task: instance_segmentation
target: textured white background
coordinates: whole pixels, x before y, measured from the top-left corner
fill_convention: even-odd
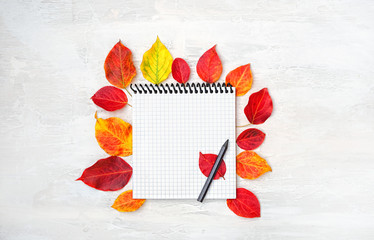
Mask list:
[[[200,237],[206,239],[372,239],[374,235],[373,223],[374,211],[374,69],[374,1],[299,1],[244,1],[197,1],[126,1],[110,0],[98,2],[89,0],[75,1],[68,0],[20,1],[1,1],[0,14],[0,134],[0,239],[191,239]],[[254,192],[261,201],[262,217],[258,219],[246,219],[235,216],[226,206],[225,201],[207,201],[202,205],[195,201],[146,201],[142,208],[133,213],[120,213],[109,207],[121,191],[115,192],[100,192],[74,181],[86,167],[107,156],[96,142],[94,135],[94,112],[98,109],[89,99],[102,86],[107,85],[102,64],[109,50],[120,38],[133,52],[138,74],[134,82],[144,82],[139,69],[142,55],[156,39],[158,34],[174,57],[185,57],[192,67],[192,78],[196,78],[195,66],[200,54],[215,44],[223,62],[224,70],[221,81],[231,69],[248,62],[252,64],[254,83],[250,94],[267,86],[274,101],[274,115],[264,124],[258,127],[267,134],[265,142],[257,152],[267,159],[274,171],[252,181],[238,179],[238,185]],[[247,124],[243,111],[249,94],[237,100],[237,124]],[[131,107],[111,114],[98,111],[100,117],[125,115],[125,120],[131,122]]]

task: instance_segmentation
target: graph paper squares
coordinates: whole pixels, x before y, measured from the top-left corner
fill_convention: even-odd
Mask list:
[[[235,92],[233,93],[181,94],[134,94],[133,99],[133,198],[158,199],[197,199],[207,177],[203,175],[199,168],[199,152],[217,154],[225,141],[229,138],[229,146],[224,157],[226,168],[225,180],[221,178],[213,181],[205,199],[223,199],[236,198],[236,178],[235,127]]]

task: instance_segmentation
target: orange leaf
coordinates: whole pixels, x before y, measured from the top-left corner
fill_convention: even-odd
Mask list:
[[[252,151],[244,151],[237,155],[237,174],[241,177],[245,179],[255,179],[262,175],[263,174],[269,171],[272,171],[271,167],[269,166],[265,159],[261,158],[259,155]]]
[[[204,81],[208,83],[213,83],[217,81],[220,77],[222,73],[222,64],[220,59],[215,49],[216,45],[214,45],[214,46],[203,54],[198,61],[196,68],[198,74],[200,78]]]
[[[251,89],[253,78],[250,67],[250,63],[239,67],[229,72],[227,76],[226,77],[226,84],[230,83],[232,86],[236,87],[236,96],[240,96],[244,95]]]
[[[136,70],[132,60],[132,54],[131,50],[126,47],[119,41],[111,50],[108,55],[105,61],[104,66],[105,71],[107,80],[116,87],[123,88],[127,87],[131,82],[133,78],[136,74]]]
[[[119,118],[113,117],[107,119],[97,118],[97,114],[95,114],[95,118],[97,119],[95,127],[95,135],[99,145],[102,149],[110,155],[115,156],[128,156],[132,154],[132,126],[128,123]]]
[[[132,190],[128,190],[119,195],[111,207],[121,212],[131,212],[135,211],[141,207],[145,201],[145,199],[133,199],[132,196]]]

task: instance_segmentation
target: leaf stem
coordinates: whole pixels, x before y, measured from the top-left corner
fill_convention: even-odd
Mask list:
[[[127,105],[130,105],[128,106],[132,107],[132,104],[131,106],[128,102]]]
[[[239,126],[235,126],[238,127],[246,127],[252,124],[250,123],[245,125]]]
[[[132,97],[131,93],[126,89],[128,88],[124,88],[131,97]]]

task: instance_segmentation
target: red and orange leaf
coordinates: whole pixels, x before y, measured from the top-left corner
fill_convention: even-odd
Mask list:
[[[128,99],[125,93],[121,90],[115,87],[111,86],[105,86],[96,92],[91,98],[96,105],[108,111],[114,111],[122,108],[128,103]]]
[[[227,205],[236,215],[247,218],[253,218],[260,217],[261,215],[260,204],[256,196],[251,192],[250,191],[243,188],[237,188],[236,199],[227,199]]]
[[[245,150],[253,150],[259,147],[263,142],[265,138],[266,134],[259,130],[254,128],[250,128],[242,132],[238,137],[236,141],[238,146],[241,148]]]
[[[244,95],[251,89],[253,78],[252,73],[250,68],[250,64],[248,64],[239,67],[231,71],[230,71],[226,77],[226,84],[230,83],[230,84],[236,88],[236,96],[240,96]]]
[[[186,83],[189,79],[190,73],[190,68],[186,61],[184,59],[180,58],[175,58],[172,64],[172,75],[174,79],[178,82],[182,84]]]
[[[259,156],[259,155],[252,151],[244,151],[237,155],[237,162],[236,166],[237,170],[237,174],[241,177],[245,179],[255,179],[267,172],[272,171],[271,167],[268,165],[267,161]]]
[[[217,155],[213,154],[202,154],[200,151],[199,160],[199,167],[202,173],[207,177],[208,177],[215,162],[217,157]],[[215,176],[214,175],[214,180],[216,180],[220,178],[221,176],[224,180],[224,176],[226,172],[226,165],[223,159],[222,161]]]
[[[203,54],[198,61],[196,68],[198,74],[200,78],[204,81],[208,83],[213,83],[217,81],[220,77],[222,73],[222,64],[220,59],[215,49],[216,45],[214,45],[214,46]]]
[[[104,66],[105,71],[107,80],[116,87],[123,88],[127,87],[129,85],[136,74],[136,70],[132,58],[132,54],[131,50],[126,47],[119,41],[111,50],[108,55],[105,61]]]
[[[95,135],[99,145],[102,149],[110,155],[115,156],[128,156],[132,154],[132,126],[128,123],[117,117],[112,117],[107,119],[97,118],[97,115],[95,113],[95,118],[97,119],[95,127]]]
[[[115,156],[112,156],[107,158],[98,160],[95,164],[90,167],[85,169],[81,177],[77,179],[83,181],[87,185],[96,189],[104,191],[116,191],[126,186],[130,179],[132,175],[132,167],[125,161],[119,157]]]
[[[244,112],[246,116],[250,123],[255,124],[260,124],[265,122],[270,116],[272,112],[273,108],[273,104],[267,88],[265,88],[261,90],[252,94],[249,98],[248,104],[246,106],[244,110]]]
[[[128,190],[119,195],[111,207],[121,212],[131,212],[135,211],[141,207],[145,201],[145,199],[133,199],[132,196],[132,190]]]

